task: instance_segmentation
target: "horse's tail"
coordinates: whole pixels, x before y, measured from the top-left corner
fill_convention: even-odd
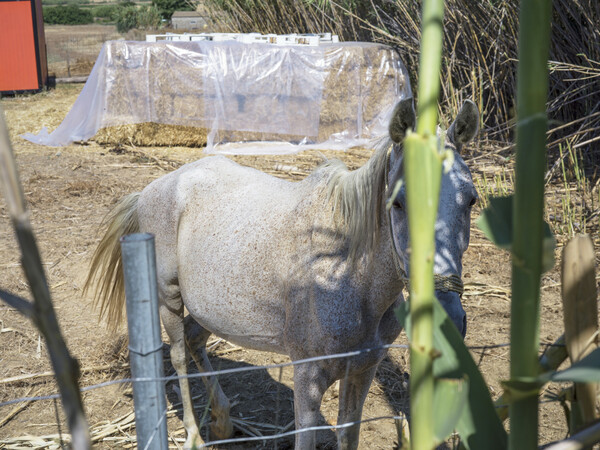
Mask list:
[[[84,295],[90,288],[94,287],[94,304],[99,310],[100,319],[104,319],[111,330],[116,330],[122,320],[125,303],[124,277],[122,267],[121,249],[119,240],[121,236],[138,232],[139,228],[137,206],[140,193],[133,193],[121,199],[103,221],[101,227],[106,229],[105,233],[93,255],[88,275],[83,288]]]

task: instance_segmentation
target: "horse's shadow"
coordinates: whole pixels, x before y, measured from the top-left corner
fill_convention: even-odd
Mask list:
[[[291,450],[294,446],[294,435],[279,438],[243,442],[244,438],[261,435],[266,437],[294,430],[293,390],[272,377],[267,369],[256,369],[257,366],[244,362],[236,361],[208,354],[214,371],[231,369],[247,368],[252,370],[220,375],[219,382],[223,390],[228,397],[232,406],[230,413],[234,426],[234,439],[240,439],[240,443],[222,444],[219,448],[238,449],[246,448]],[[207,392],[205,386],[193,361],[188,361],[188,374],[192,375],[190,383],[201,434],[206,443],[217,439],[209,434],[210,417]],[[176,415],[182,422],[183,413],[179,391],[179,384],[176,380],[166,383],[167,403],[176,410]],[[317,448],[325,450],[337,447],[335,433],[329,429],[317,432]],[[166,350],[164,354],[165,361],[164,368],[166,376],[177,375],[169,359],[168,346],[165,345]],[[327,425],[325,418],[321,416],[319,425]]]
[[[254,369],[258,366],[247,363],[209,355],[210,360],[214,370],[248,368],[252,370],[219,376],[219,382],[232,403],[231,416],[234,423],[234,434],[232,438],[240,439],[240,443],[221,445],[221,448],[236,449],[248,448],[285,450],[294,448],[294,435],[281,438],[244,442],[243,438],[260,434],[267,436],[294,430],[293,390],[279,382],[265,369]],[[409,361],[398,362],[388,354],[377,368],[376,379],[393,414],[408,418],[410,414],[409,389],[409,375],[404,369]],[[188,364],[188,373],[192,375],[191,386],[196,412],[200,425],[202,437],[207,443],[215,438],[209,435],[210,414],[206,389],[191,358]],[[178,381],[171,381],[166,385],[167,401],[176,411],[176,415],[182,422],[183,418]],[[317,433],[318,449],[336,449],[336,436],[332,430],[325,430]],[[166,376],[177,375],[169,359],[168,346],[165,345],[164,360],[164,368]],[[438,450],[449,449],[447,444],[438,445]],[[326,419],[321,416],[319,425],[326,425]]]
[[[392,411],[393,415],[408,418],[410,414],[409,393],[409,389],[408,385],[409,375],[403,368],[408,366],[408,360],[403,361],[404,365],[399,363],[388,353],[379,365],[376,372],[375,379],[380,388],[383,392],[385,399]],[[397,446],[393,448],[399,449],[403,448],[400,441],[400,436],[397,436],[396,442]]]

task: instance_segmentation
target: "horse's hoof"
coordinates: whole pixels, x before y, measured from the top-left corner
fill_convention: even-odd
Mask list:
[[[211,421],[210,427],[211,435],[218,439],[226,439],[230,438],[233,434],[233,426],[231,421],[229,417],[225,417],[227,418],[223,420],[215,420]]]
[[[187,438],[184,444],[183,445],[183,449],[186,450],[191,450],[196,449],[203,443],[202,439],[199,434],[188,434]]]

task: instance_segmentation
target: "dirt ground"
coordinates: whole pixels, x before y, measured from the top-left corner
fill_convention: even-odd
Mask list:
[[[92,253],[99,239],[98,225],[113,204],[127,193],[139,191],[151,181],[181,165],[204,156],[201,149],[177,148],[134,148],[102,147],[94,143],[55,148],[31,144],[18,136],[25,132],[37,132],[43,125],[53,129],[60,123],[79,93],[81,86],[60,86],[55,90],[36,95],[2,99],[24,188],[62,331],[72,354],[78,359],[83,370],[80,386],[88,386],[129,376],[127,353],[121,349],[121,338],[99,325],[90,297],[82,297],[82,287]],[[464,261],[464,278],[467,288],[463,301],[468,317],[467,344],[472,347],[509,343],[510,307],[510,267],[508,254],[493,247],[473,224],[471,244]],[[236,419],[236,436],[265,435],[293,427],[291,368],[281,370],[265,370],[221,377],[223,388],[234,404],[232,414]],[[51,370],[44,344],[33,325],[12,308],[0,303],[0,403],[26,396],[40,396],[58,392],[55,383],[46,373]],[[83,393],[86,412],[98,448],[125,448],[131,445],[129,436],[135,433],[132,420],[133,403],[131,385],[115,384]],[[60,404],[45,400],[0,407],[0,448],[23,448],[46,442],[67,431]],[[408,406],[407,386],[408,350],[393,348],[379,369],[366,402],[363,419],[406,413]],[[30,299],[28,287],[19,264],[19,254],[3,198],[0,202],[0,288]],[[307,152],[295,155],[277,156],[232,157],[237,161],[283,178],[297,180],[305,176],[322,160],[319,152]],[[551,344],[563,331],[558,270],[554,269],[543,277],[540,334],[542,344]],[[247,350],[216,340],[210,354],[215,368],[249,367],[288,361],[282,356]],[[502,347],[473,351],[495,399],[501,392],[500,381],[508,377],[509,348]],[[557,386],[551,386],[540,399],[540,443],[562,439],[566,433],[565,418],[559,403],[546,401],[545,395],[557,391]],[[398,440],[394,422],[389,419],[363,424],[361,433],[360,449],[393,449]],[[172,448],[184,437],[176,382],[167,383],[169,413],[168,426]],[[503,164],[503,160],[479,148],[470,157],[475,178]],[[361,166],[370,156],[366,150],[355,150],[342,153],[323,152],[327,157],[338,156],[352,168]],[[322,408],[323,423],[336,424],[337,399],[331,390],[326,393]],[[197,378],[193,383],[199,412],[206,401],[203,384]],[[334,435],[330,432],[321,437],[321,448],[334,448]],[[224,448],[274,448],[274,442],[257,443]],[[165,344],[165,370],[168,375],[174,374]],[[293,440],[279,440],[277,448],[290,448]],[[9,379],[27,375],[31,376],[18,382]],[[404,333],[396,343],[406,344]],[[480,214],[476,206],[474,219]]]

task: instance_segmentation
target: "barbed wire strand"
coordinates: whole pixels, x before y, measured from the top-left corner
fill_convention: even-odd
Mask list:
[[[81,388],[82,393],[112,385],[137,382],[154,382],[158,381],[167,382],[187,378],[196,378],[270,369],[279,369],[281,375],[281,370],[285,367],[333,359],[349,358],[374,351],[393,349],[410,349],[409,345],[397,344],[391,344],[382,346],[337,354],[320,356],[282,363],[259,366],[231,368],[182,376],[171,376],[152,378],[148,377],[113,380]],[[314,426],[271,435],[250,436],[212,441],[201,444],[199,448],[205,448],[210,446],[282,439],[304,432],[328,430],[336,430],[375,421],[385,420],[406,421],[406,416],[382,416],[336,425]],[[0,403],[0,407],[22,402],[29,402],[53,399],[56,407],[56,399],[61,398],[59,393],[43,396],[25,397]],[[485,350],[508,347],[510,343],[497,344],[467,347],[471,350],[482,350],[480,365],[487,351]],[[143,450],[147,450],[158,433],[159,428],[167,416],[166,408],[154,428]],[[555,346],[564,346],[564,344],[541,344],[545,349]],[[557,399],[545,399],[537,403],[550,403],[560,401]],[[349,368],[349,360],[346,371],[347,373]]]
[[[203,448],[216,445],[251,442],[252,441],[262,441],[279,439],[295,435],[301,433],[311,431],[336,430],[366,423],[384,420],[391,420],[400,421],[407,420],[407,416],[394,416],[382,416],[366,419],[362,419],[358,421],[335,425],[328,425],[308,427],[277,434],[273,435],[259,436],[251,436],[247,437],[226,439],[222,440],[210,441],[200,445],[199,448]],[[555,402],[558,400],[543,400],[538,403],[550,403]],[[509,405],[498,405],[497,408],[508,406]]]
[[[411,346],[404,344],[389,344],[381,346],[342,353],[314,357],[282,363],[258,366],[232,368],[213,371],[190,374],[182,376],[175,375],[155,378],[149,377],[128,378],[108,381],[94,385],[84,387],[80,389],[81,393],[117,384],[123,384],[137,382],[152,382],[161,381],[168,382],[185,378],[191,379],[245,372],[281,368],[325,360],[334,359],[348,358],[374,351],[393,349],[409,349]],[[60,394],[56,393],[47,395],[30,397],[23,397],[3,402],[0,402],[0,408],[6,406],[18,403],[56,399],[60,398]],[[469,346],[469,350],[483,350],[501,348],[510,346],[510,343],[497,344],[478,346]],[[546,348],[556,346],[564,346],[564,344],[551,344],[540,344]]]
[[[274,369],[326,360],[347,358],[357,356],[365,353],[393,348],[409,349],[409,345],[395,344],[391,344],[382,346],[342,353],[314,357],[293,361],[275,364],[256,366],[231,368],[184,375],[182,376],[176,375],[161,377],[148,377],[128,378],[108,381],[94,385],[84,387],[80,389],[81,393],[117,384],[122,384],[136,382],[153,382],[162,381],[166,382],[183,379],[184,378],[193,379],[244,372],[248,372],[269,369]],[[60,394],[53,394],[49,395],[36,397],[24,397],[0,403],[0,407],[6,406],[12,404],[27,401],[47,400],[49,399],[60,398]]]
[[[276,440],[296,435],[305,432],[316,431],[337,430],[376,421],[387,420],[402,421],[407,420],[406,416],[401,416],[394,415],[390,416],[381,416],[349,422],[343,424],[314,426],[271,435],[253,436],[249,436],[211,441],[200,444],[199,448],[204,448],[217,445],[244,443],[259,441]],[[147,450],[156,436],[161,425],[167,415],[167,410],[165,409],[161,417],[155,426],[151,435],[143,450]],[[538,401],[539,405],[558,401],[549,399]],[[504,407],[509,405],[499,405],[496,407]]]
[[[201,444],[199,448],[209,447],[209,446],[226,444],[247,442],[254,441],[262,441],[279,439],[295,435],[303,432],[329,430],[336,430],[344,428],[347,428],[365,423],[383,420],[406,420],[406,416],[381,416],[337,425],[327,425],[308,427],[277,434],[273,435],[259,436],[255,436],[240,438],[235,438],[211,441]]]

